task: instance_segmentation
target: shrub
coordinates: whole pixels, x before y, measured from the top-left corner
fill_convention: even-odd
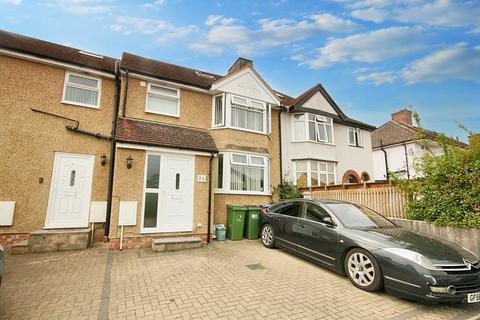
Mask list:
[[[423,172],[423,178],[411,180],[402,180],[394,178],[397,185],[409,195],[409,200],[406,210],[406,217],[410,219],[427,221],[444,226],[455,226],[469,228],[480,228],[480,136],[470,132],[471,137],[469,148],[460,148],[456,140],[440,135],[438,141],[443,148],[444,154],[437,157],[427,153],[415,163],[416,172]]]
[[[302,196],[298,191],[297,186],[292,182],[286,180],[282,180],[282,183],[278,185],[274,188],[274,192],[278,192],[279,194],[280,199],[290,199],[301,198]]]

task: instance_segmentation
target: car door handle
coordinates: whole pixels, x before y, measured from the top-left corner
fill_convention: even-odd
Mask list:
[[[302,227],[300,228],[305,228],[306,226],[307,225],[302,224],[298,226]]]

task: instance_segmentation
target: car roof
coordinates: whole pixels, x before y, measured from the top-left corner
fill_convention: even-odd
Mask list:
[[[297,199],[293,199],[283,200],[275,204],[280,204],[285,203],[299,201],[305,201],[314,202],[322,204],[350,204],[350,202],[340,200],[328,199],[313,199],[299,198]]]

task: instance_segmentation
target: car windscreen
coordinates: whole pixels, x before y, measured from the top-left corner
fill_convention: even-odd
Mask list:
[[[326,205],[332,210],[335,215],[345,227],[350,228],[372,228],[391,227],[396,226],[385,218],[379,214],[372,210],[366,207],[356,205],[347,203],[330,203]]]

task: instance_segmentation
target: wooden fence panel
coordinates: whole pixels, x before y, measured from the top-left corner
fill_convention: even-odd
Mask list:
[[[318,190],[311,192],[312,199],[327,199],[342,200],[366,206],[382,214],[387,217],[398,218],[404,218],[406,199],[406,195],[398,189],[394,187],[384,187],[382,188],[358,189],[332,190]]]

